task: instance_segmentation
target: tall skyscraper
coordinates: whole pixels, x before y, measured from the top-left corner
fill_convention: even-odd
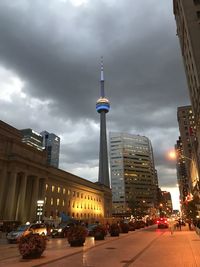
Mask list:
[[[48,131],[44,131],[40,133],[43,137],[43,145],[47,151],[47,163],[52,166],[58,168],[59,166],[59,162],[60,144],[60,138],[54,134],[52,133],[46,132]]]
[[[192,149],[193,147],[193,145],[196,139],[196,127],[193,113],[192,108],[189,104],[188,106],[184,106],[178,107],[177,112],[177,119],[178,121],[180,134],[182,143],[183,151],[183,155],[189,158],[193,157],[192,156],[192,153],[194,153]]]
[[[135,209],[143,209],[147,210],[155,207],[157,201],[156,197],[157,193],[157,177],[155,169],[153,155],[153,151],[150,140],[146,137],[137,135],[122,133],[117,133],[111,132],[109,136],[110,150],[111,185],[112,186],[113,202],[113,212],[116,214],[126,214],[130,213],[130,208],[135,205]]]
[[[103,185],[110,187],[109,176],[108,161],[107,144],[106,125],[106,113],[108,113],[110,108],[110,104],[109,100],[105,97],[104,82],[104,80],[103,61],[101,59],[101,68],[100,89],[100,98],[97,100],[96,105],[96,110],[100,115],[100,141],[99,160],[99,173],[98,182]]]
[[[177,34],[179,38],[185,69],[190,95],[193,110],[196,121],[196,124],[199,129],[200,125],[200,51],[199,46],[200,48],[200,29],[199,25],[200,21],[200,0],[174,0],[174,13],[176,21],[177,27]]]
[[[177,114],[178,121],[180,134],[180,137],[176,144],[175,148],[177,152],[177,174],[180,191],[180,197],[183,204],[189,194],[198,194],[195,188],[199,179],[199,172],[198,155],[196,147],[197,147],[195,118],[193,114],[192,107],[190,106],[181,106],[183,107],[178,107]],[[187,196],[186,193],[186,188],[187,190]],[[187,179],[187,182],[184,180]]]
[[[177,161],[176,165],[177,173],[177,179],[179,188],[180,196],[179,196],[181,204],[181,209],[183,212],[184,207],[183,204],[185,203],[186,199],[189,194],[190,190],[189,187],[190,177],[189,175],[190,171],[187,167],[185,158],[184,157],[182,139],[181,141],[181,137],[180,136],[178,141],[177,139],[177,142],[175,146],[175,149],[177,153],[177,157],[176,161]]]
[[[179,38],[182,55],[185,69],[190,96],[195,123],[197,128],[196,131],[196,135],[197,139],[193,146],[194,154],[196,158],[192,163],[193,169],[193,175],[200,177],[200,172],[199,168],[200,164],[200,48],[200,0],[173,0],[174,9],[174,13],[176,21],[177,27],[177,34]],[[199,179],[195,178],[197,183]],[[182,144],[184,145],[184,140]],[[198,174],[195,173],[198,172]]]
[[[43,144],[43,139],[42,135],[36,132],[29,128],[25,129],[20,130],[20,133],[21,131],[23,137],[22,138],[22,142],[27,144],[33,147],[34,147],[39,150],[43,150],[44,149]]]

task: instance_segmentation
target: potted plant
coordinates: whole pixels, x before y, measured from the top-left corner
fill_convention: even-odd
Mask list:
[[[67,237],[68,241],[71,246],[83,246],[83,245],[85,241],[85,239],[88,234],[88,232],[85,226],[79,225],[73,225],[75,226],[71,226],[67,233]]]
[[[129,229],[129,225],[128,224],[124,222],[120,222],[120,228],[122,233],[128,233]]]
[[[91,235],[94,236],[95,240],[104,240],[105,237],[107,233],[106,227],[103,225],[99,224],[95,226],[91,232]]]
[[[38,258],[42,255],[43,252],[46,248],[46,237],[36,234],[30,233],[29,234],[24,236],[20,237],[19,242],[19,251],[22,256],[23,259]]]
[[[118,224],[116,223],[112,223],[110,226],[110,227],[109,231],[111,236],[119,236],[120,232],[120,228]]]

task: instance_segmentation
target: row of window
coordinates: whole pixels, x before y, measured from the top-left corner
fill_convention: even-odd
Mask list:
[[[72,205],[70,200],[69,199],[68,203],[68,207],[76,208],[87,209],[101,210],[101,207],[99,206],[93,205],[89,203],[88,204],[84,203],[72,202]],[[50,198],[50,205],[53,206],[53,205],[60,206],[64,206],[62,207],[66,206],[66,201],[64,200],[58,199],[60,198],[54,199],[55,198]],[[47,204],[47,200],[48,201],[46,197],[45,198],[45,204]]]
[[[71,189],[62,188],[59,186],[55,187],[57,186],[51,185],[50,189],[51,193],[52,192],[62,193],[63,195],[67,194],[68,196],[71,195],[72,195],[72,197],[82,198],[95,201],[100,202],[101,202],[101,198],[100,197],[96,197],[88,195],[78,192],[74,191],[71,191]],[[46,191],[48,191],[49,190],[49,186],[47,183],[46,185]]]

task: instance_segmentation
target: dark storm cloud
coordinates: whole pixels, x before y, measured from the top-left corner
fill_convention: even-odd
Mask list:
[[[130,132],[143,135],[153,139],[154,151],[157,166],[161,169],[163,162],[173,168],[170,164],[165,161],[162,155],[163,151],[157,146],[159,138],[167,138],[161,133],[168,129],[172,129],[173,135],[167,137],[175,144],[175,133],[177,128],[176,115],[177,106],[188,104],[188,96],[180,52],[173,15],[172,4],[166,1],[147,0],[145,5],[140,1],[127,0],[112,1],[94,0],[79,8],[74,7],[69,1],[47,1],[6,0],[0,2],[0,64],[16,73],[25,82],[24,91],[30,98],[34,97],[43,100],[53,100],[48,111],[50,116],[54,117],[56,127],[53,131],[59,135],[63,133],[66,125],[62,123],[60,129],[56,118],[78,123],[86,119],[98,122],[99,117],[95,112],[95,102],[99,95],[99,59],[103,54],[105,63],[106,93],[111,102],[111,110],[108,116],[108,126],[109,130]],[[75,143],[63,145],[64,161],[84,163],[98,158],[98,134],[91,129],[86,132],[90,138]],[[33,124],[37,129],[50,126],[51,122],[35,120]],[[157,129],[156,136],[150,133],[152,128]],[[71,131],[68,127],[65,131]]]

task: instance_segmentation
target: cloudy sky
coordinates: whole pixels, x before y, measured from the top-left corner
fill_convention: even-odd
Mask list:
[[[147,136],[152,142],[154,152],[156,168],[158,172],[160,186],[171,191],[175,200],[177,196],[175,163],[168,160],[165,155],[174,145],[179,135],[176,113],[178,106],[186,105],[190,103],[176,29],[172,1],[148,0],[54,0],[0,0],[0,119],[18,129],[29,128],[39,132],[46,130],[54,133],[61,137],[60,168],[92,181],[97,181],[98,173],[99,125],[99,115],[95,110],[95,102],[99,98],[100,56],[104,57],[105,86],[106,94],[111,103],[111,109],[107,117],[107,131],[120,131]]]

